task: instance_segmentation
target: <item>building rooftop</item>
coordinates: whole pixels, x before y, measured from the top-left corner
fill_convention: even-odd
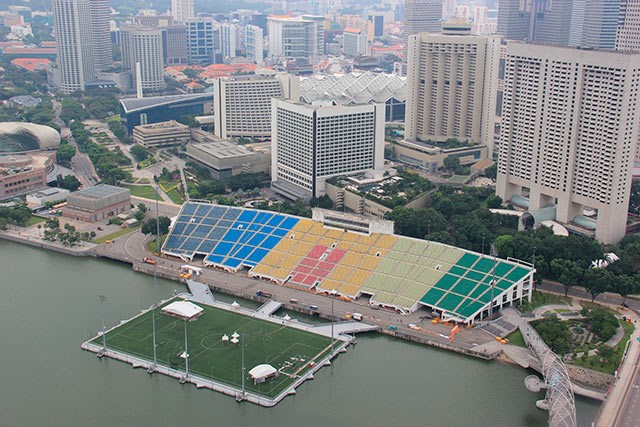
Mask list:
[[[84,189],[74,193],[75,196],[81,197],[89,199],[100,199],[108,197],[130,191],[127,189],[104,184],[100,184],[95,186]]]
[[[406,101],[406,78],[393,74],[366,72],[362,73],[354,72],[342,76],[336,75],[319,74],[301,79],[301,98],[308,103],[320,100],[329,100],[339,105],[358,104],[365,104],[373,102],[383,103],[392,98],[401,101]]]
[[[254,154],[254,152],[245,147],[230,141],[224,140],[220,140],[220,141],[197,144],[192,144],[191,147],[193,148],[220,159],[246,156]]]
[[[143,98],[131,98],[121,99],[120,102],[126,114],[153,107],[159,107],[165,105],[170,105],[176,103],[191,101],[212,100],[211,94],[203,93],[196,94],[187,94],[163,96],[159,96]]]

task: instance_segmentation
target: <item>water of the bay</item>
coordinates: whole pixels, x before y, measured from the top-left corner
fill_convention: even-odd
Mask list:
[[[535,401],[541,397],[529,392],[522,386],[526,371],[498,363],[485,362],[373,334],[359,337],[357,346],[337,358],[332,366],[321,369],[315,379],[302,385],[295,396],[288,397],[274,408],[263,408],[246,402],[238,404],[233,398],[179,383],[173,379],[136,370],[121,362],[97,359],[94,354],[80,350],[80,342],[95,335],[100,326],[99,295],[106,295],[105,316],[109,326],[134,315],[153,303],[153,277],[132,272],[129,266],[103,260],[70,257],[0,240],[0,426],[181,426],[185,425],[309,427],[322,426],[546,426],[547,414],[535,408]],[[579,426],[589,426],[597,410],[598,403],[579,399],[577,405]],[[170,297],[175,289],[183,290],[178,283],[159,280],[158,293],[161,298]]]

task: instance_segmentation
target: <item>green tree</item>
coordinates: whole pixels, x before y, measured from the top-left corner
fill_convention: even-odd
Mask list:
[[[572,336],[571,332],[566,324],[555,317],[551,317],[538,321],[532,322],[532,324],[543,340],[554,352],[561,355],[569,353],[571,350]]]
[[[487,208],[493,209],[497,209],[501,208],[503,200],[498,196],[494,194],[491,195],[486,198],[486,202]]]
[[[81,183],[75,176],[71,175],[67,175],[63,177],[61,174],[56,176],[56,180],[58,187],[72,191],[77,191],[81,185]]]
[[[598,295],[607,291],[612,288],[613,276],[608,270],[601,268],[590,268],[585,271],[583,279],[583,285],[592,297],[592,303]]]
[[[443,160],[443,164],[445,168],[453,172],[454,172],[460,168],[460,161],[459,157],[455,156],[448,156]]]
[[[497,165],[494,164],[490,166],[486,168],[485,168],[484,172],[485,176],[492,179],[496,179],[497,175]]]
[[[157,235],[156,231],[157,229],[156,222],[156,218],[148,218],[143,224],[141,230],[143,234],[148,234]],[[164,235],[168,232],[171,221],[169,217],[163,216],[159,216],[158,221],[160,231],[160,235]]]
[[[135,214],[135,219],[139,221],[140,223],[144,219],[146,215],[147,209],[146,205],[143,203],[139,203],[137,206],[137,210]]]
[[[70,163],[71,159],[75,156],[76,152],[75,147],[67,142],[66,140],[62,140],[62,141],[58,148],[56,153],[57,163],[65,167],[70,167]]]
[[[550,266],[552,271],[556,276],[559,282],[564,286],[565,292],[565,298],[568,294],[569,288],[578,284],[583,274],[583,270],[572,260],[560,259],[554,259]]]
[[[140,162],[148,158],[149,154],[148,150],[143,146],[139,144],[135,144],[129,150],[131,154],[135,157],[138,162]]]

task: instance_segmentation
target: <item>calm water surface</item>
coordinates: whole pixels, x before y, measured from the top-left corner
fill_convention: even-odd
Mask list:
[[[109,325],[130,317],[152,304],[153,278],[132,272],[128,266],[101,260],[70,257],[0,240],[0,426],[175,426],[204,424],[220,426],[413,426],[546,426],[547,414],[534,408],[537,397],[522,386],[526,371],[500,364],[484,362],[374,334],[361,336],[356,347],[339,356],[331,367],[323,368],[314,380],[304,384],[295,396],[289,397],[274,408],[266,409],[209,391],[195,389],[192,385],[180,386],[176,380],[146,372],[112,360],[101,360],[79,348],[81,341],[96,334],[100,324],[98,295],[106,295],[105,316]],[[598,409],[597,403],[580,399],[577,404],[579,425],[589,426]],[[176,283],[159,279],[159,296],[165,299],[181,286]]]

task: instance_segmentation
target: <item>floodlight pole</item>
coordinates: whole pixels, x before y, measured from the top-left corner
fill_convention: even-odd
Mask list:
[[[333,356],[334,350],[334,298],[332,294],[331,299],[331,353]]]
[[[494,293],[495,285],[495,279],[496,257],[496,253],[495,248],[493,244],[491,244],[491,253],[493,257],[492,275],[491,286],[491,292],[490,311],[489,320],[493,320]]]
[[[104,317],[104,309],[103,307],[106,300],[106,296],[100,295],[99,294],[100,306],[100,311],[102,327],[103,347],[103,352],[106,351],[106,329]]]
[[[188,344],[187,325],[187,321],[185,318],[184,325],[185,333],[184,331],[185,341],[185,368],[186,376],[188,379],[189,373],[189,361]]]
[[[148,371],[152,372],[156,368],[157,364],[157,355],[156,332],[156,326],[155,311],[157,303],[157,262],[153,262],[153,267],[154,291],[152,310],[152,318],[153,340],[153,367]],[[159,244],[159,219],[158,200],[156,196],[156,230],[157,234],[156,243]],[[157,188],[153,190],[157,195]]]
[[[241,376],[242,386],[242,397],[244,400],[245,396],[245,358],[244,345],[245,347],[244,340],[244,335],[241,335],[241,346],[242,372]]]

